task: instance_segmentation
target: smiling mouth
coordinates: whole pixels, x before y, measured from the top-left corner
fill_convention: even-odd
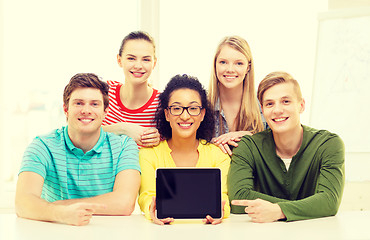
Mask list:
[[[193,123],[178,123],[178,125],[182,128],[190,128]]]
[[[89,123],[95,120],[93,119],[79,118],[78,120],[84,123]]]
[[[280,117],[282,118],[279,118],[271,119],[275,122],[282,122],[288,119],[288,117]]]
[[[141,77],[146,73],[144,72],[132,72],[130,73],[134,75],[134,77]]]
[[[228,80],[233,80],[237,78],[237,76],[225,75],[224,74],[224,78]]]

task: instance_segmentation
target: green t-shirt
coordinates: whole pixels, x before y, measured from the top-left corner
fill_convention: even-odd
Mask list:
[[[228,179],[228,185],[230,201],[234,199],[248,199],[250,200],[259,198],[278,204],[285,215],[288,221],[307,219],[335,215],[339,207],[344,187],[344,146],[343,142],[338,135],[329,132],[325,130],[317,130],[303,125],[303,139],[301,147],[295,156],[293,156],[288,172],[284,163],[276,154],[275,145],[271,129],[249,136],[244,136],[239,143],[238,147],[234,149]],[[231,213],[244,213],[244,207],[236,206],[231,205]]]

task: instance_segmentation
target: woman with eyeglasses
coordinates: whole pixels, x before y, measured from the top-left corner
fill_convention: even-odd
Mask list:
[[[155,195],[156,191],[155,184],[155,172],[158,167],[217,167],[221,169],[222,196],[224,207],[224,218],[229,216],[230,210],[226,182],[230,161],[228,154],[222,152],[220,148],[210,142],[213,136],[214,128],[214,117],[213,112],[208,101],[206,92],[201,84],[196,78],[185,75],[177,75],[170,80],[165,89],[160,95],[160,100],[155,119],[157,128],[164,140],[160,142],[158,146],[150,148],[141,148],[139,154],[139,159],[141,167],[141,174],[142,180],[138,202],[147,219],[151,219],[154,223],[162,225],[173,222],[173,218],[157,219],[155,215]],[[221,223],[223,219],[213,219],[212,216],[207,216],[202,222],[213,224]]]

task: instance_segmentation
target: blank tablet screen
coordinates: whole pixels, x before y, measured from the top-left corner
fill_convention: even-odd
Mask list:
[[[219,168],[158,168],[156,171],[156,198],[157,218],[161,219],[169,217],[181,219],[194,218],[204,218],[208,215],[214,218],[222,218],[221,199],[221,172]]]

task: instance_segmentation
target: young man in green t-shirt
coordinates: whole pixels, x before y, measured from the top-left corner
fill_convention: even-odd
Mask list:
[[[343,142],[337,135],[324,130],[317,130],[300,124],[300,114],[305,110],[305,102],[302,96],[298,82],[285,72],[274,72],[264,77],[259,86],[257,95],[261,105],[264,116],[270,128],[254,135],[243,137],[238,146],[233,152],[228,181],[229,196],[232,204],[231,213],[248,213],[253,222],[271,222],[284,219],[290,221],[335,215],[339,207],[344,185],[344,147]]]

